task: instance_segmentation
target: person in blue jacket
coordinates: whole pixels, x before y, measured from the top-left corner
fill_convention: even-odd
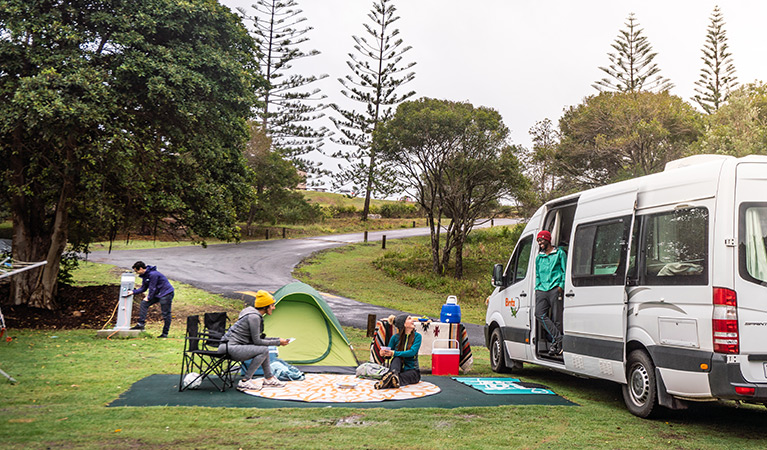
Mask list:
[[[422,337],[415,329],[414,321],[410,316],[403,314],[395,318],[394,323],[399,332],[391,337],[388,348],[382,348],[379,353],[383,358],[392,357],[389,370],[374,386],[376,389],[395,388],[420,382],[421,377],[418,361],[418,353],[421,345]]]
[[[137,261],[132,267],[134,272],[142,279],[142,284],[140,288],[127,292],[126,295],[128,296],[146,292],[145,299],[140,303],[139,318],[137,324],[130,329],[139,330],[143,330],[145,327],[146,318],[149,307],[159,302],[161,307],[162,315],[164,322],[162,333],[157,337],[162,338],[167,338],[171,323],[171,314],[172,300],[174,296],[174,289],[165,276],[157,270],[156,266],[147,266],[143,261]]]

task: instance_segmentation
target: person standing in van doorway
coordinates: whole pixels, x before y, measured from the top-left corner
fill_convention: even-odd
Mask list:
[[[566,262],[566,254],[561,248],[552,246],[551,241],[552,237],[549,231],[543,230],[538,233],[537,240],[540,251],[536,258],[536,281],[535,288],[536,310],[535,316],[547,332],[550,341],[549,354],[553,356],[562,354],[562,319],[563,311],[562,296],[564,289]]]
[[[143,261],[137,261],[132,267],[134,272],[142,279],[142,283],[141,288],[126,292],[126,296],[138,294],[147,291],[145,298],[140,302],[139,317],[137,324],[130,329],[137,330],[144,330],[148,308],[156,303],[160,303],[164,325],[159,338],[167,338],[171,322],[171,314],[172,300],[174,296],[174,289],[165,276],[157,270],[156,266],[147,266]]]

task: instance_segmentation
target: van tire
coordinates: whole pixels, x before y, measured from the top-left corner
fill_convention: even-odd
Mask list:
[[[655,367],[649,355],[644,350],[634,350],[628,355],[627,362],[627,384],[622,386],[624,401],[629,411],[635,415],[644,418],[649,418],[658,411],[657,381],[655,377]]]
[[[508,369],[506,365],[506,357],[504,349],[502,333],[500,328],[495,328],[491,334],[490,345],[490,360],[491,368],[494,372],[499,373],[508,372]]]

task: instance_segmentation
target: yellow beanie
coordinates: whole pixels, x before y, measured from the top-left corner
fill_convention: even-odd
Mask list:
[[[255,302],[254,304],[255,308],[263,308],[275,303],[273,296],[265,290],[259,290],[256,294]]]

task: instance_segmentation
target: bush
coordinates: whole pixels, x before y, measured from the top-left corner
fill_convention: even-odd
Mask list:
[[[380,214],[383,218],[414,218],[419,216],[420,208],[414,204],[402,202],[398,202],[394,203],[385,203],[379,208]]]
[[[330,206],[323,207],[323,211],[327,218],[338,218],[353,217],[360,214],[356,208],[352,205],[345,206],[341,205],[328,205]]]

